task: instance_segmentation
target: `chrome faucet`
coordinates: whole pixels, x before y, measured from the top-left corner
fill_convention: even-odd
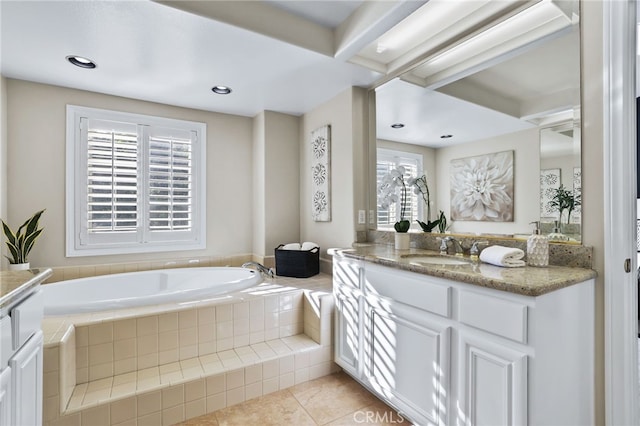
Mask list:
[[[472,256],[478,256],[480,252],[480,250],[478,247],[478,245],[487,245],[490,243],[487,241],[474,241],[471,246],[469,254]]]
[[[463,247],[462,246],[458,240],[451,236],[448,236],[441,239],[440,254],[447,254],[448,252],[448,243],[451,242],[454,248],[456,256],[457,255],[463,255],[464,251]]]
[[[265,266],[257,262],[251,261],[250,262],[243,263],[242,268],[248,268],[253,267],[259,272],[264,275],[268,276],[269,278],[273,278],[275,277],[275,273],[273,269],[274,268],[268,268]]]

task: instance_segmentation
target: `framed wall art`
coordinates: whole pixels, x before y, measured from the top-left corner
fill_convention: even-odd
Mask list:
[[[314,221],[319,222],[327,222],[331,221],[331,203],[330,180],[331,175],[330,152],[330,148],[331,130],[330,125],[325,125],[311,132],[311,156],[312,164],[311,168],[312,186],[312,216]]]
[[[512,222],[513,218],[514,203],[513,205],[514,177],[513,150],[452,160],[450,166],[451,220],[472,221]]]
[[[559,219],[559,210],[551,204],[557,189],[561,186],[561,169],[557,168],[551,169],[544,169],[540,171],[540,217],[549,220]]]

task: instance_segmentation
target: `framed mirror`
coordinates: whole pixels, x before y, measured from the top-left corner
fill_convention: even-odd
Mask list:
[[[376,193],[384,174],[401,164],[408,174],[425,175],[429,186],[431,217],[420,193],[407,197],[404,211],[411,215],[412,229],[422,231],[416,221],[436,220],[441,210],[447,219],[449,232],[460,234],[486,234],[527,238],[533,227],[529,222],[540,221],[543,233],[554,234],[556,241],[581,242],[580,81],[580,47],[578,1],[540,1],[515,15],[435,53],[395,78],[375,88],[376,122],[376,186],[371,193]],[[392,230],[402,206],[384,206],[376,199],[377,229]]]

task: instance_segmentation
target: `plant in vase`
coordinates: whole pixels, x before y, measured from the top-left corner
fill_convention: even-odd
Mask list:
[[[431,232],[435,227],[439,225],[440,219],[434,221],[430,221],[431,214],[430,195],[429,189],[426,177],[427,176],[423,175],[421,177],[409,180],[408,183],[411,186],[415,186],[414,192],[416,195],[420,194],[427,207],[426,223],[422,221],[416,220],[424,232]]]
[[[381,201],[380,207],[385,210],[389,209],[390,206],[398,201],[397,189],[400,188],[400,220],[394,224],[394,229],[399,233],[407,233],[410,227],[410,221],[405,218],[407,201],[407,186],[404,180],[405,167],[399,166],[395,169],[391,170],[388,174],[384,176],[378,189],[379,197]]]
[[[9,226],[2,219],[3,232],[6,238],[6,243],[11,257],[5,256],[9,261],[11,265],[27,265],[28,269],[28,255],[32,249],[36,240],[42,232],[43,228],[38,229],[38,222],[45,209],[37,212],[20,226],[16,232],[13,232]]]
[[[559,222],[562,223],[563,212],[567,209],[567,224],[569,224],[571,219],[571,215],[575,208],[581,205],[581,198],[580,194],[574,195],[573,192],[568,190],[561,183],[560,187],[554,190],[554,194],[549,204],[552,207],[558,210],[559,214]]]

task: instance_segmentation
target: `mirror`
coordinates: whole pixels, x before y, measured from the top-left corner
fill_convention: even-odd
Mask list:
[[[421,230],[416,221],[436,220],[439,212],[443,210],[448,222],[448,231],[458,234],[487,234],[526,238],[534,228],[529,222],[540,221],[543,233],[551,234],[558,241],[581,242],[580,87],[580,46],[577,2],[542,1],[462,42],[440,51],[393,79],[375,88],[376,107],[377,189],[385,174],[398,165],[403,165],[409,173],[425,174],[429,185],[431,217],[427,218],[426,208],[420,194],[407,198],[405,212],[411,215],[412,229]],[[376,202],[378,229],[392,230],[401,208],[380,208],[380,203]]]

